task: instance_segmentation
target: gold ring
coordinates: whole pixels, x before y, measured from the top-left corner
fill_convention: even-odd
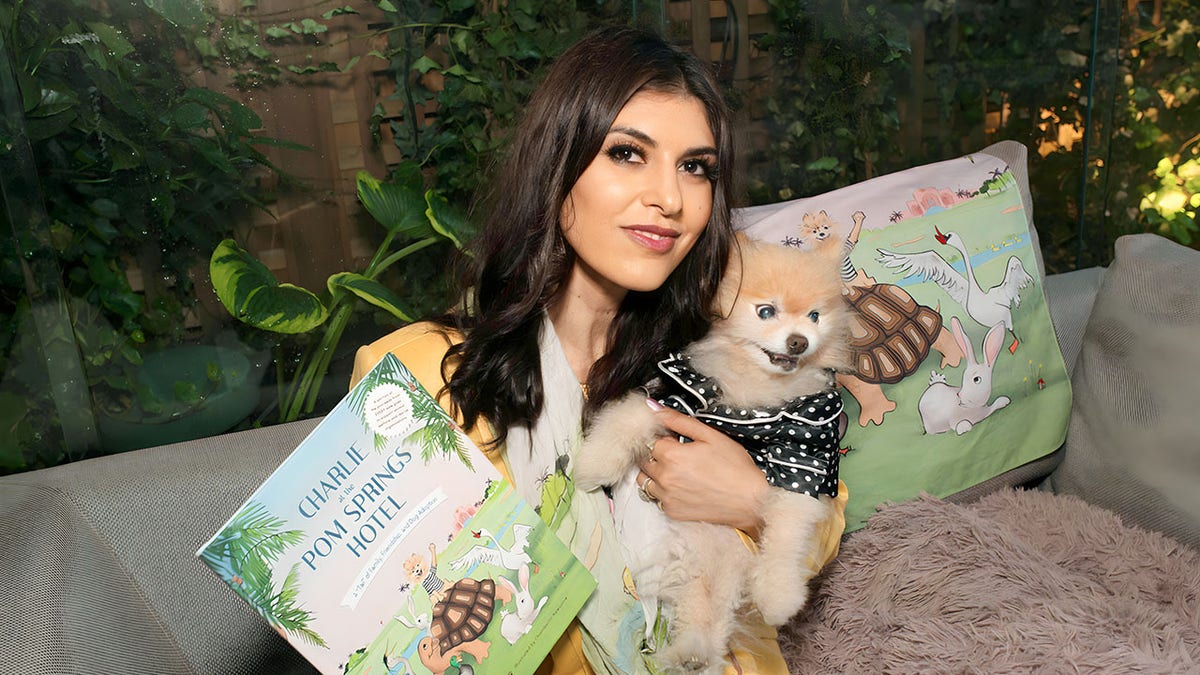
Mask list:
[[[653,455],[656,439],[645,443],[645,447],[649,450],[648,451],[649,462],[655,462],[656,460]]]
[[[648,492],[648,486],[654,480],[648,476],[644,482],[637,484],[637,491],[640,498],[644,501],[652,503],[657,503],[659,500]]]

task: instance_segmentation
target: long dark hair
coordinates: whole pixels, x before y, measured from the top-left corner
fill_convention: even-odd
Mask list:
[[[631,97],[641,91],[683,93],[701,101],[717,147],[717,165],[713,185],[712,215],[700,239],[662,286],[653,292],[627,292],[609,331],[609,352],[594,364],[588,376],[589,410],[648,380],[653,372],[653,356],[677,349],[702,336],[709,327],[713,297],[733,245],[730,196],[734,150],[728,110],[708,67],[693,55],[671,45],[657,35],[630,28],[606,28],[590,34],[560,56],[530,100],[492,184],[480,235],[475,238],[463,281],[465,307],[447,319],[464,333],[465,341],[450,349],[443,362],[443,372],[454,371],[448,382],[451,398],[469,429],[482,417],[493,425],[497,443],[503,442],[511,425],[532,424],[542,409],[544,395],[540,368],[539,339],[545,311],[560,290],[576,257],[558,226],[561,209],[576,181],[598,154],[614,120]]]

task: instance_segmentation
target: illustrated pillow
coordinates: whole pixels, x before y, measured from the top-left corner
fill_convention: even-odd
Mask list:
[[[887,175],[818,196],[737,211],[735,223],[751,237],[799,247],[836,244],[846,251],[843,267],[844,293],[860,313],[853,339],[857,375],[838,376],[849,417],[840,475],[848,485],[847,531],[860,528],[879,503],[909,499],[924,491],[942,498],[967,490],[1055,451],[1063,444],[1071,403],[1070,384],[1045,301],[1039,245],[1033,227],[1023,145],[1009,141],[968,156]]]
[[[1073,380],[1075,396],[1065,458],[1049,479],[1054,492],[1069,493],[1121,514],[1128,522],[1165,533],[1200,551],[1200,418],[1196,413],[1196,394],[1200,387],[1200,253],[1154,234],[1123,236],[1116,241],[1114,260],[1106,272],[1087,325]]]

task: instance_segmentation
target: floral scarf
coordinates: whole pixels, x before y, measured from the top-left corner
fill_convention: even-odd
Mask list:
[[[518,490],[597,579],[597,588],[579,613],[585,655],[596,673],[647,673],[655,670],[643,652],[646,610],[634,599],[613,513],[620,519],[662,518],[654,506],[635,498],[634,472],[614,488],[612,501],[601,491],[576,493],[569,470],[582,438],[583,391],[566,358],[549,317],[545,317],[541,332],[540,349],[544,397],[544,408],[532,427],[512,427],[507,436],[505,460]]]

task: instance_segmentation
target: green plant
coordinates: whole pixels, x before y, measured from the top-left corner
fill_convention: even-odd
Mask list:
[[[412,113],[388,122],[400,154],[435,168],[438,188],[454,198],[473,194],[478,181],[550,61],[587,30],[589,15],[577,8],[574,0],[514,0],[502,3],[478,3],[466,0],[386,0],[380,4],[389,25],[380,30],[387,36],[387,56],[396,87],[394,96],[402,101],[405,112],[435,103],[437,115],[421,119]],[[383,124],[383,107],[378,106],[372,122]]]
[[[1193,246],[1200,245],[1196,172],[1200,151],[1200,32],[1193,1],[1169,0],[1102,6],[1086,0],[1017,0],[1001,3],[965,3],[952,0],[894,0],[888,3],[823,0],[769,0],[775,30],[758,38],[758,46],[773,57],[764,104],[770,147],[752,156],[749,185],[752,202],[763,203],[815,194],[884,173],[963,154],[1000,139],[1016,139],[1030,148],[1030,182],[1047,270],[1064,271],[1076,266],[1108,263],[1116,236],[1132,232],[1156,232]]]
[[[1105,161],[1109,188],[1105,193],[1107,211],[1114,215],[1113,235],[1142,231],[1156,232],[1187,245],[1200,248],[1200,223],[1196,220],[1200,205],[1200,93],[1200,31],[1194,4],[1183,0],[1165,0],[1150,7],[1140,2],[1128,7],[1125,23],[1129,26],[1128,49],[1121,50],[1112,127],[1111,156]]]
[[[208,34],[215,20],[200,0],[171,0],[149,3],[97,3],[86,0],[19,0],[0,5],[0,30],[4,34],[5,62],[13,65],[19,92],[21,134],[31,147],[44,201],[45,225],[33,230],[28,223],[5,223],[16,240],[0,250],[0,345],[12,347],[19,314],[18,300],[27,292],[24,259],[52,259],[60,278],[89,389],[99,410],[157,403],[138,396],[129,374],[141,364],[142,353],[186,340],[184,315],[197,304],[192,273],[245,210],[262,207],[271,195],[259,187],[259,177],[278,172],[259,148],[264,145],[300,146],[255,135],[263,123],[252,110],[230,96],[197,85],[182,74],[201,59],[196,50],[197,39]],[[4,381],[5,391],[25,398],[29,407],[51,412],[17,423],[41,428],[25,445],[23,468],[36,468],[58,453],[44,452],[57,422],[45,388],[15,378]],[[0,371],[13,369],[9,348],[0,355]],[[130,268],[141,270],[140,284],[131,283]]]
[[[888,3],[821,0],[769,0],[775,30],[757,41],[773,58],[765,102],[771,145],[752,158],[751,199],[760,203],[811,195],[908,167],[961,155],[1000,139],[1017,139],[1035,151],[1057,136],[1058,126],[1046,122],[1047,114],[1067,125],[1083,126],[1079,81],[1086,74],[1091,3],[1074,0],[1016,0],[1004,3],[963,3],[950,0],[896,0]],[[1056,147],[1046,157],[1031,152],[1033,191],[1043,237],[1052,270],[1066,268],[1073,253],[1074,213],[1081,162],[1081,149]]]
[[[1197,230],[1197,213],[1200,208],[1200,162],[1196,158],[1196,150],[1191,148],[1192,158],[1184,160],[1178,155],[1161,159],[1154,173],[1159,180],[1155,189],[1144,196],[1140,204],[1140,210],[1148,225],[1168,233],[1183,244],[1193,245],[1194,234]]]
[[[899,82],[908,73],[909,37],[901,7],[853,4],[823,0],[769,0],[770,16],[776,30],[757,38],[757,46],[771,55],[772,63],[764,105],[771,142],[768,149],[755,153],[750,159],[755,168],[748,183],[752,201],[766,203],[814,194],[874,176],[899,154]]]
[[[230,239],[223,240],[212,253],[209,274],[220,301],[235,318],[259,329],[289,335],[321,331],[320,339],[309,344],[295,367],[290,369],[281,344],[276,346],[276,359],[280,422],[291,421],[313,412],[322,383],[337,345],[360,299],[406,323],[414,318],[405,301],[379,282],[379,277],[397,263],[427,247],[447,240],[460,249],[471,232],[467,222],[440,194],[432,190],[424,191],[421,170],[414,162],[401,163],[390,182],[381,182],[364,171],[357,175],[357,194],[364,207],[385,229],[387,234],[362,272],[338,272],[328,278],[325,298],[303,288],[279,282],[265,266]],[[394,251],[393,244],[404,246]]]

